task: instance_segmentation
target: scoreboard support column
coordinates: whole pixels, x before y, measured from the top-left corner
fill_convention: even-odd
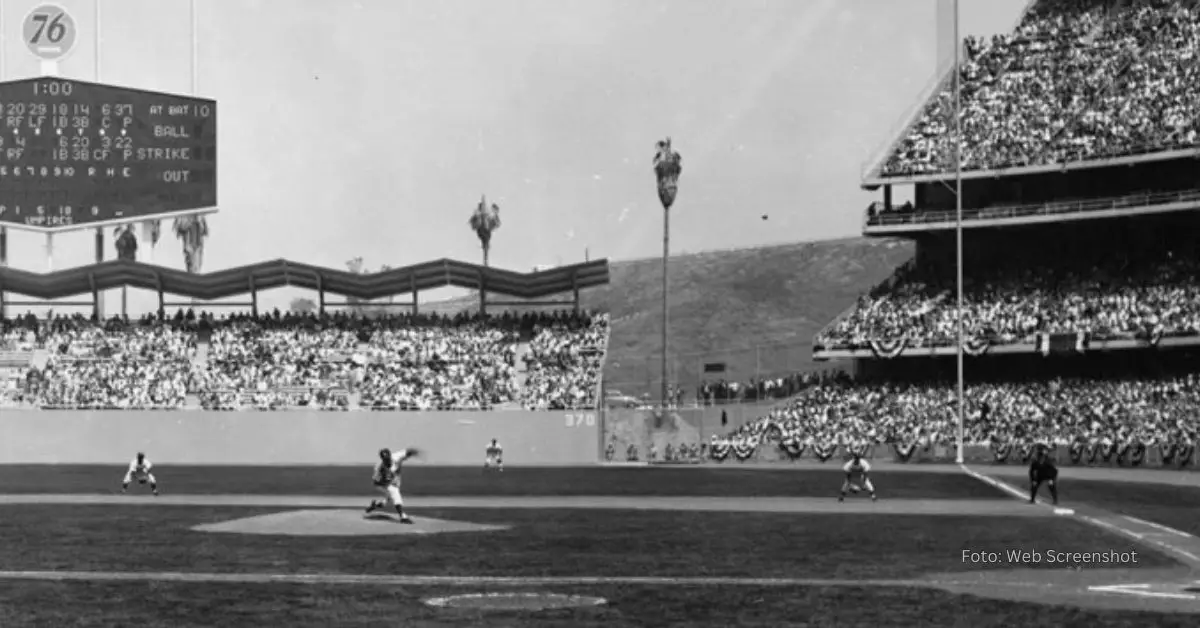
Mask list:
[[[98,264],[104,261],[104,227],[97,227],[95,230],[95,262]],[[103,321],[105,317],[105,294],[102,289],[96,293],[96,311],[98,320]]]
[[[0,225],[0,267],[7,267],[7,229]],[[3,286],[0,284],[0,318],[6,318],[5,296]]]

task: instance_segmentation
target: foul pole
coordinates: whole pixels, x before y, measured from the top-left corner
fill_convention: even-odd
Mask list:
[[[190,14],[190,28],[191,50],[190,61],[191,91],[193,96],[198,96],[198,39],[197,16],[197,5],[196,0],[190,0],[189,6]]]
[[[96,83],[102,83],[101,68],[101,0],[94,0],[94,78]],[[103,262],[104,254],[104,227],[95,227],[95,262],[98,264]],[[99,291],[96,296],[96,312],[98,320],[103,321],[105,314],[105,296],[104,291]],[[122,310],[124,316],[127,299],[127,287],[123,286],[121,294]]]
[[[956,244],[957,332],[957,422],[958,430],[956,460],[960,465],[964,463],[965,417],[964,350],[964,300],[963,287],[964,283],[962,169],[963,138],[961,112],[961,63],[962,43],[959,30],[959,0],[954,0],[954,56],[953,77],[955,129],[954,133],[955,145]]]
[[[0,0],[0,81],[6,80],[6,56],[5,51],[7,44],[7,22],[3,19],[3,15],[5,7],[3,0]],[[0,267],[7,266],[7,230],[4,226],[0,225]],[[5,316],[5,309],[2,304],[4,295],[0,292],[0,317]]]

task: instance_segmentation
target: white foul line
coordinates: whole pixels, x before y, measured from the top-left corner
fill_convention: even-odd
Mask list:
[[[970,476],[987,484],[996,488],[1000,489],[1021,500],[1028,498],[1019,490],[1007,483],[990,477],[977,472],[963,464],[959,467]]]
[[[1192,535],[1187,533],[1164,525],[1130,516],[1126,515],[1122,515],[1125,519],[1137,524],[1149,526],[1171,534],[1173,534],[1185,538],[1192,538]]]
[[[542,586],[627,585],[692,587],[739,586],[782,588],[813,587],[875,587],[908,588],[984,587],[993,588],[1042,588],[1058,586],[1052,583],[1028,582],[993,582],[977,577],[965,579],[955,578],[956,574],[942,574],[946,578],[898,579],[773,578],[731,577],[609,576],[553,576],[531,577],[464,576],[310,573],[277,574],[267,573],[143,572],[97,571],[0,571],[0,580],[66,581],[215,583],[234,584],[378,585],[393,586],[489,586],[512,587]]]
[[[1194,563],[1200,563],[1200,557],[1186,550],[1181,549],[1169,543],[1150,537],[1136,533],[1116,525],[1091,517],[1085,516],[1080,516],[1084,521],[1110,530],[1123,535],[1131,537],[1141,542],[1151,544],[1167,552],[1183,556]]]
[[[1110,523],[1106,522],[1102,520],[1087,516],[1081,516],[1080,518],[1089,523],[1106,529],[1115,533],[1130,537],[1140,541],[1146,540],[1144,535],[1136,533],[1132,531]]]
[[[1200,595],[1185,593],[1173,593],[1161,591],[1150,591],[1151,584],[1132,584],[1130,585],[1122,585],[1092,586],[1088,587],[1088,591],[1100,593],[1115,593],[1133,595],[1141,597],[1172,599],[1195,600],[1200,599]]]
[[[1079,515],[1080,519],[1086,522],[1124,536],[1130,537],[1142,543],[1148,543],[1169,552],[1190,560],[1193,564],[1200,563],[1200,558],[1188,551],[1167,543],[1093,517]],[[992,486],[1005,491],[1019,499],[1023,500],[1028,499],[1019,490],[1005,482],[987,476],[977,472],[963,464],[959,467],[970,476]],[[1146,525],[1185,538],[1192,538],[1189,534],[1161,525],[1128,516],[1123,517],[1134,523]]]
[[[932,587],[943,583],[924,580],[868,580],[789,578],[592,576],[526,577],[340,574],[203,573],[169,572],[65,571],[0,571],[0,580],[83,581],[146,581],[200,583],[234,583],[247,584],[262,583],[415,586],[545,586],[598,585],[801,587],[808,586]]]

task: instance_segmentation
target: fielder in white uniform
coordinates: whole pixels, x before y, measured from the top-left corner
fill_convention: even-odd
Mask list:
[[[866,489],[874,502],[877,498],[874,487],[869,477],[870,467],[869,462],[856,455],[842,467],[846,477],[838,501],[842,502],[848,492],[857,493]]]
[[[386,496],[386,500],[373,500],[366,509],[366,513],[371,513],[389,506],[394,507],[402,523],[410,524],[414,522],[403,511],[402,499],[400,491],[401,481],[401,467],[403,462],[414,455],[416,451],[412,449],[401,449],[395,452],[389,449],[385,448],[379,451],[379,461],[375,467],[373,477],[373,485]]]
[[[486,449],[486,456],[484,466],[485,471],[490,468],[494,468],[501,472],[503,471],[503,461],[502,463],[503,450],[497,439],[493,439]]]
[[[130,463],[122,482],[122,494],[126,493],[129,485],[135,478],[139,484],[145,484],[148,482],[154,495],[158,495],[157,483],[155,476],[151,473],[152,463],[146,458],[144,453],[138,452],[135,457]]]

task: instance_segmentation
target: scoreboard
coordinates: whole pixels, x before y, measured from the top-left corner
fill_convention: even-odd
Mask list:
[[[125,222],[216,206],[216,101],[52,77],[18,80],[0,83],[0,225],[44,231],[60,231],[101,223]]]

